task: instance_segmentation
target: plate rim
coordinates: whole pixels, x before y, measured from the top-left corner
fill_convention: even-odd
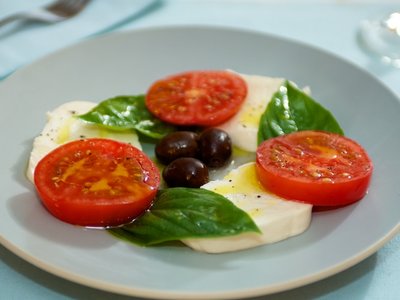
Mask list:
[[[9,241],[0,236],[0,244],[19,257],[42,270],[61,278],[84,286],[104,291],[127,296],[161,299],[192,300],[215,299],[237,299],[269,295],[290,290],[314,283],[339,273],[348,269],[369,257],[391,240],[395,236],[400,233],[400,221],[388,234],[384,236],[377,242],[358,255],[351,257],[334,267],[323,270],[315,274],[310,275],[297,280],[293,280],[270,287],[268,286],[257,288],[245,289],[229,292],[210,292],[198,293],[169,291],[133,288],[128,288],[124,285],[112,284],[106,281],[98,280],[94,280],[88,277],[75,274],[71,272],[67,272],[61,268],[55,267],[40,260],[19,248]]]

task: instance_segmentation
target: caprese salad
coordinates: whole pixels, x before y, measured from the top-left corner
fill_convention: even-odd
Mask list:
[[[308,88],[301,89],[286,79],[245,75],[230,71],[193,71],[177,74],[155,81],[144,95],[115,97],[98,103],[79,101],[65,103],[48,114],[48,120],[41,134],[35,138],[26,175],[34,184],[38,195],[46,209],[58,219],[71,224],[90,227],[103,227],[114,235],[139,245],[148,246],[170,241],[180,241],[198,251],[217,253],[239,250],[279,241],[304,232],[310,225],[313,207],[337,208],[361,200],[367,192],[373,169],[373,165],[366,151],[356,142],[346,137],[334,116],[311,97]]]

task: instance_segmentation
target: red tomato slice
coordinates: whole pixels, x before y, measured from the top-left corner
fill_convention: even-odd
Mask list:
[[[34,173],[34,180],[37,191],[45,207],[55,216],[61,220],[73,224],[87,226],[115,226],[129,222],[144,212],[150,205],[157,192],[160,182],[160,177],[158,169],[154,164],[143,152],[129,144],[119,142],[107,139],[95,139],[78,140],[63,145],[52,151],[39,162]]]
[[[264,187],[282,197],[293,200],[297,200],[319,206],[343,206],[359,200],[366,194],[372,173],[373,165],[367,153],[361,146],[351,139],[332,133],[317,131],[301,131],[267,140],[262,143],[257,150],[256,157],[256,167],[258,178]]]
[[[171,76],[155,82],[150,88],[146,97],[146,105],[150,112],[163,121],[178,125],[214,126],[225,121],[237,113],[247,94],[247,85],[241,77],[231,72],[225,71],[194,71]]]

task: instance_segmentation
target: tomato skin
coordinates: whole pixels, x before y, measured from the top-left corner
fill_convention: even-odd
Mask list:
[[[264,187],[274,193],[286,199],[296,200],[317,206],[334,207],[347,205],[362,199],[366,194],[372,175],[373,167],[372,162],[365,150],[353,140],[336,134],[319,131],[300,131],[264,141],[257,150],[256,167],[258,178]]]
[[[43,204],[51,214],[63,221],[76,225],[98,227],[118,226],[129,222],[144,212],[150,206],[160,184],[160,174],[154,163],[141,151],[131,145],[107,139],[93,138],[94,139],[79,140],[67,143],[57,148],[44,157],[38,164],[34,173],[34,181],[37,192]]]
[[[153,83],[146,94],[146,105],[150,112],[163,121],[177,125],[198,126],[204,126],[208,127],[217,125],[224,122],[237,113],[247,94],[247,86],[244,80],[238,75],[232,72],[224,71],[191,71],[170,76],[159,80]]]

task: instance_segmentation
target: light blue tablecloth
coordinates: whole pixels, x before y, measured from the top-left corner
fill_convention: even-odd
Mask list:
[[[375,14],[400,8],[400,2],[398,5],[376,1],[376,4],[350,3],[353,1],[288,1],[273,3],[267,0],[252,0],[248,1],[230,0],[191,0],[169,1],[160,1],[144,14],[127,20],[114,30],[127,30],[153,26],[183,24],[211,24],[253,29],[287,37],[323,48],[349,60],[375,75],[390,88],[400,94],[400,70],[382,64],[361,49],[357,41],[357,30],[361,20]],[[398,235],[375,254],[350,269],[322,281],[298,289],[256,299],[374,299],[391,300],[400,299],[400,236]],[[0,299],[127,299],[129,298],[96,290],[60,279],[33,266],[22,260],[0,245]],[[0,10],[7,5],[3,0],[0,4]]]

